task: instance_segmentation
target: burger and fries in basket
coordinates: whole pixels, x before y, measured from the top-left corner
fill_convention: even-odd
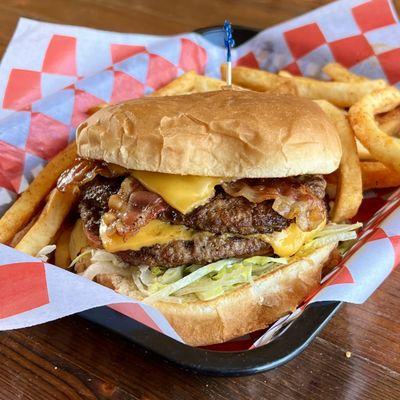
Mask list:
[[[186,343],[197,346],[222,342],[265,327],[294,309],[317,288],[323,276],[339,263],[343,247],[340,243],[355,239],[360,224],[353,222],[366,190],[400,186],[400,91],[381,80],[372,80],[354,74],[338,64],[328,64],[322,69],[331,80],[324,81],[292,75],[284,70],[277,74],[239,66],[232,69],[232,87],[223,81],[188,72],[149,96],[113,105],[101,105],[88,111],[88,119],[77,128],[76,140],[49,162],[0,220],[0,241],[33,256],[49,257],[57,266],[71,270],[123,294],[148,303],[159,309]],[[222,78],[226,73],[226,66],[222,66]]]

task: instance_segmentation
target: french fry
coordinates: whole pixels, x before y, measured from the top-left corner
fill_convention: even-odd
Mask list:
[[[29,186],[6,212],[0,219],[0,243],[8,243],[23,226],[25,226],[36,212],[41,203],[55,185],[60,174],[72,164],[77,155],[76,144],[72,143],[58,154],[46,165]]]
[[[41,249],[51,243],[60,227],[71,209],[78,193],[75,190],[71,191],[61,192],[55,188],[50,194],[47,202],[44,208],[40,214],[37,220],[21,240],[14,248],[32,256],[36,256]]]
[[[171,82],[165,86],[150,94],[149,97],[170,96],[183,94],[187,94],[192,92],[194,88],[197,74],[193,71],[189,71]]]
[[[292,81],[286,80],[285,81],[279,84],[279,85],[272,89],[267,91],[266,93],[273,95],[291,95],[296,96],[298,95],[298,91],[296,86]]]
[[[19,231],[18,231],[9,243],[10,247],[14,247],[18,244],[28,231],[33,225],[35,223],[39,216],[39,213],[33,217],[26,226],[25,226]]]
[[[367,148],[374,159],[381,162],[390,168],[400,173],[400,139],[387,135],[379,126],[375,116],[377,114],[387,112],[394,109],[400,105],[400,91],[392,86],[387,88],[367,95],[350,108],[349,115],[352,126],[357,137],[363,145]]]
[[[278,75],[285,78],[293,78],[294,76],[293,74],[285,70],[282,70],[278,72]]]
[[[293,95],[297,96],[298,95],[298,91],[295,83],[292,81],[288,79],[283,79],[273,84],[271,88],[266,90],[267,93],[273,95]],[[284,78],[292,78],[293,76],[292,74],[287,71],[283,70],[279,71],[278,76]],[[221,68],[221,70],[222,71],[225,76],[225,68],[227,67]]]
[[[334,207],[333,208],[331,218],[333,222],[342,222],[354,216],[357,212],[362,201],[362,183],[361,170],[353,131],[344,112],[326,101],[320,100],[316,102],[323,110],[331,120],[339,134],[342,146],[342,157],[339,168],[337,188]]]
[[[383,164],[379,162],[368,162],[361,162],[362,177],[363,183],[363,190],[375,189],[382,188],[388,188],[393,187],[400,186],[400,174],[388,168]]]
[[[85,236],[83,224],[82,219],[78,219],[75,224],[73,228],[70,236],[69,247],[69,254],[72,260],[73,260],[79,255],[83,248],[89,246],[89,242],[86,235]]]
[[[232,81],[236,84],[242,87],[257,91],[269,91],[275,89],[288,79],[266,71],[244,67],[236,67],[232,69]],[[226,65],[222,63],[221,68],[221,76],[223,80],[226,79]]]
[[[374,160],[368,149],[367,150],[360,141],[356,138],[356,142],[358,155],[360,160],[363,161],[372,161]]]
[[[232,79],[234,83],[246,88],[258,91],[267,91],[276,88],[284,80],[289,79],[295,83],[300,97],[304,97],[312,99],[324,99],[339,107],[350,107],[364,96],[378,89],[382,89],[388,84],[383,80],[368,80],[360,82],[332,82],[322,81],[310,78],[294,76],[289,78],[285,78],[269,72],[245,67],[236,67],[232,69]],[[222,74],[224,77],[224,69],[222,66]]]
[[[399,137],[400,133],[400,107],[398,107],[384,114],[380,115],[376,115],[376,119],[378,123],[381,130],[387,134],[391,136],[395,136]]]
[[[323,72],[324,72],[333,80],[337,82],[360,82],[367,81],[368,78],[355,74],[351,72],[345,67],[338,63],[329,63],[322,68]]]
[[[68,225],[66,226],[62,225],[60,229],[60,235],[56,241],[55,260],[55,265],[56,265],[62,268],[67,269],[71,263],[71,259],[69,249],[70,238],[73,227],[73,225]]]
[[[222,80],[208,77],[207,76],[199,75],[196,74],[195,81],[194,90],[193,88],[192,93],[198,93],[211,91],[215,91],[228,88],[226,83],[227,82]],[[232,88],[236,90],[246,90],[236,85],[232,85]]]
[[[154,97],[165,96],[180,95],[184,95],[194,93],[199,93],[220,90],[227,86],[225,81],[201,75],[196,74],[193,70],[184,74],[178,78],[168,84],[162,88],[156,91],[148,96]],[[232,85],[233,89],[241,90],[241,88],[235,85]]]
[[[329,82],[303,77],[295,77],[291,78],[295,81],[300,96],[312,99],[324,99],[339,107],[350,107],[364,96],[378,89],[384,88],[386,86],[386,82],[382,80],[359,82]]]

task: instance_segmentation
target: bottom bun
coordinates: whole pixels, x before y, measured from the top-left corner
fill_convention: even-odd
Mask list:
[[[316,250],[305,258],[299,259],[265,276],[259,278],[251,285],[247,284],[210,301],[200,301],[182,303],[164,302],[157,302],[152,305],[161,311],[171,325],[186,343],[193,346],[201,346],[225,342],[248,333],[265,328],[281,317],[295,310],[299,304],[317,288],[320,282],[322,269],[325,263],[329,261],[330,255],[338,244],[331,244]],[[100,283],[110,287],[122,294],[139,300],[143,300],[132,279],[116,275],[101,275],[96,279]]]

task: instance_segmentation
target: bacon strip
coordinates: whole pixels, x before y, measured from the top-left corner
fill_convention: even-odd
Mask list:
[[[147,191],[137,180],[132,177],[127,177],[122,183],[120,189],[117,194],[111,195],[108,201],[109,211],[103,215],[103,219],[107,226],[107,233],[110,234],[116,233],[124,237],[134,234],[151,220],[155,218],[169,207],[160,196],[152,192]],[[93,181],[98,174],[108,178],[120,176],[128,175],[129,171],[124,168],[103,161],[99,161],[77,158],[72,167],[62,173],[57,183],[57,187],[60,191],[64,191],[72,186],[81,187],[89,182]]]
[[[103,219],[107,227],[107,234],[111,235],[115,233],[124,237],[134,234],[142,227],[161,213],[170,207],[160,196],[155,193],[147,191],[137,180],[132,177],[127,177],[122,183],[119,192],[115,195],[110,196],[108,203],[110,211],[104,214]]]
[[[128,174],[128,171],[121,167],[101,161],[91,160],[80,158],[78,157],[70,168],[64,171],[58,180],[57,185],[58,190],[63,192],[72,186],[82,187],[85,184],[91,181],[99,174],[105,177],[109,178]]]
[[[222,186],[226,193],[234,197],[242,196],[254,203],[259,203],[268,200],[274,200],[272,208],[279,214],[285,218],[290,219],[296,219],[296,223],[302,231],[310,231],[316,228],[323,222],[326,217],[326,209],[323,199],[315,194],[311,188],[300,179],[292,178],[284,179],[256,179],[248,180],[244,179],[233,182],[223,183]]]

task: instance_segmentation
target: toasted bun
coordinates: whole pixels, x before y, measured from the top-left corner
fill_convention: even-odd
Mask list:
[[[307,174],[328,174],[337,169],[341,156],[341,146],[337,132],[319,106],[307,99],[291,96],[272,96],[264,93],[247,91],[222,90],[213,92],[167,97],[152,97],[133,100],[107,107],[95,113],[77,128],[78,153],[81,157],[114,163],[129,169],[188,175],[235,177],[283,177]]]
[[[316,250],[306,258],[300,259],[255,281],[253,285],[246,285],[210,301],[200,301],[188,303],[175,303],[159,302],[154,304],[168,320],[172,326],[187,344],[194,346],[199,346],[220,343],[266,327],[284,315],[294,311],[299,304],[318,287],[321,279],[321,271],[337,244],[331,244]],[[100,283],[115,289],[119,293],[141,300],[143,299],[136,289],[132,280],[118,275],[102,275],[97,278]]]

